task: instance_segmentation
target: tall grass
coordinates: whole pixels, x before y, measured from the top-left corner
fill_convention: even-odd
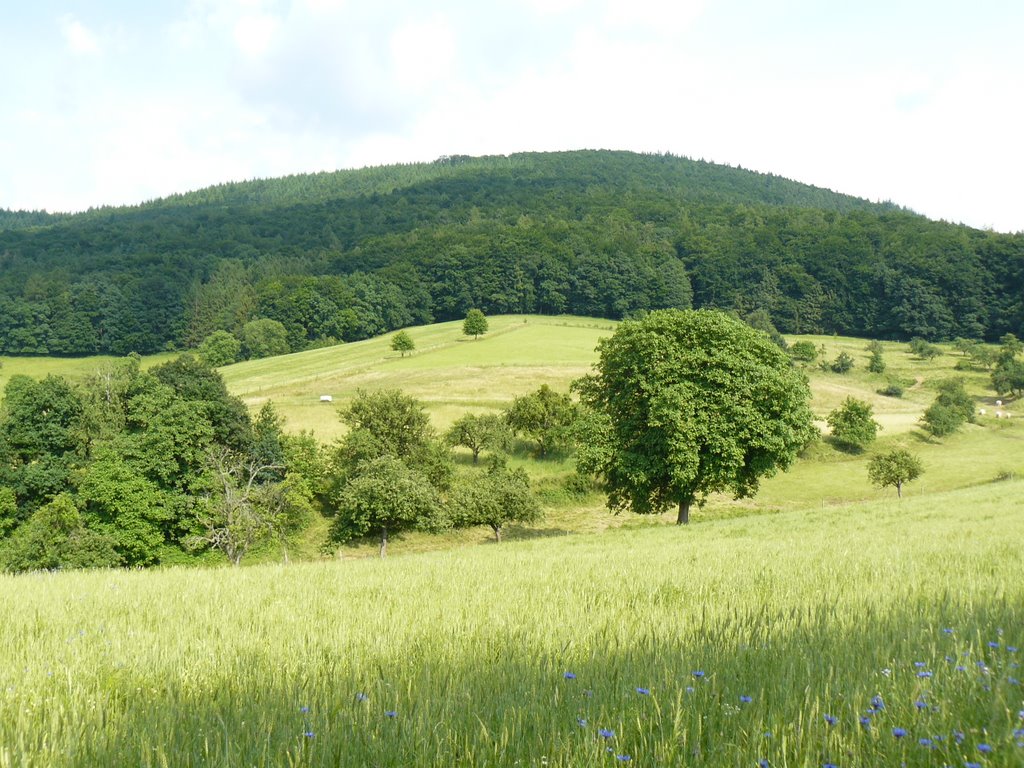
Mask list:
[[[917,499],[712,521],[682,529],[646,527],[391,558],[232,569],[38,574],[0,580],[0,766],[486,766],[600,766],[627,762],[643,766],[823,766],[1024,765],[1020,647],[1024,645],[1024,521],[1019,504],[1024,485],[1011,481]]]

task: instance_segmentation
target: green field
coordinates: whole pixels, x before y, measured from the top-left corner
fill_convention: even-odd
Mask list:
[[[1024,520],[1019,505],[1024,483],[1009,481],[926,497],[711,521],[685,528],[650,526],[595,535],[562,536],[400,557],[230,569],[44,574],[0,578],[0,766],[600,766],[628,762],[640,766],[823,766],[1024,765],[1024,693],[1019,683],[1024,633]],[[868,714],[877,695],[885,707]]]
[[[436,536],[414,533],[393,542],[386,562],[372,557],[375,545],[344,547],[334,559],[318,556],[325,524],[312,527],[291,553],[314,561],[281,565],[276,547],[255,554],[248,568],[40,573],[0,579],[0,768],[84,766],[683,766],[1024,766],[1024,690],[1020,685],[1024,640],[1024,429],[1014,403],[1001,407],[1015,418],[997,419],[985,371],[956,372],[959,356],[949,351],[932,361],[917,360],[902,344],[886,343],[886,376],[868,374],[864,340],[809,336],[831,358],[844,349],[858,361],[847,376],[807,367],[819,420],[850,395],[870,401],[884,430],[865,454],[844,453],[824,440],[808,448],[792,470],[767,480],[754,499],[714,498],[682,529],[666,517],[609,516],[598,493],[579,498],[563,493],[571,458],[536,461],[522,444],[512,461],[529,469],[547,518],[530,529],[512,526],[499,546],[483,528]],[[388,337],[226,367],[224,379],[254,410],[270,398],[294,431],[308,429],[327,442],[343,433],[337,413],[359,388],[397,387],[422,400],[439,430],[463,413],[498,409],[544,382],[561,391],[591,367],[596,342],[614,328],[608,320],[528,317],[490,318],[491,333],[475,341],[462,336],[459,322],[410,329],[418,351],[404,358],[389,349]],[[985,416],[941,442],[927,437],[916,424],[939,379],[962,374]],[[894,492],[870,487],[865,465],[872,454],[899,445],[920,454],[926,471],[897,501]],[[88,375],[99,361],[5,360],[1,373]],[[907,385],[902,399],[876,394],[891,376]]]

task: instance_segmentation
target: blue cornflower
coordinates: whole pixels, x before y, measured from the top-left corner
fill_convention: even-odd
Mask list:
[[[985,754],[990,754],[993,750],[992,746],[986,743],[978,744],[977,750]]]
[[[1010,676],[1007,677],[1007,682],[1012,685],[1018,685],[1021,683],[1020,682],[1017,678]]]
[[[368,695],[362,692],[356,693],[356,702],[363,702],[368,701],[369,697]]]
[[[704,677],[706,673],[702,670],[695,670],[692,672],[692,676],[699,679]]]
[[[308,706],[301,706],[300,708],[300,712],[305,714],[309,712],[310,711]]]
[[[693,686],[687,686],[685,689],[686,692],[692,694],[695,690]]]
[[[302,734],[307,738],[312,738],[315,736],[314,732],[310,731],[306,731]]]
[[[959,672],[963,672],[966,671],[966,667],[962,665],[958,665],[955,669]]]
[[[925,737],[919,739],[919,745],[928,747],[932,746],[932,739]]]
[[[982,768],[981,763],[969,761],[968,760],[965,764],[964,768]]]
[[[902,738],[907,735],[907,731],[903,728],[899,727],[892,728],[892,735],[896,738]]]
[[[638,694],[643,695],[649,695],[650,693],[650,689],[641,687],[638,687],[635,689]]]
[[[830,726],[834,726],[837,722],[837,718],[830,714],[826,714],[823,716],[826,723]]]
[[[572,680],[577,678],[576,674],[570,671],[566,671],[562,676],[566,679]]]
[[[385,711],[385,716],[389,718],[396,718],[398,713],[394,710],[388,710],[390,711]]]
[[[597,732],[600,736],[606,739],[613,738],[615,735],[614,731],[607,729],[602,728]]]
[[[1020,729],[1017,729],[1013,731],[1013,736],[1016,738],[1024,738],[1024,728]]]
[[[1014,646],[1007,646],[1006,650],[1011,653],[1015,653],[1018,651],[1018,647]]]
[[[627,754],[616,755],[616,760],[623,762],[631,761],[631,756]]]
[[[871,729],[871,718],[867,716],[863,716],[858,719],[860,724],[866,731]]]
[[[916,708],[919,710],[923,710],[927,708],[927,703],[922,700],[917,700],[915,703]]]
[[[965,737],[964,732],[960,731],[954,731],[953,734],[954,739],[958,745],[964,741]]]
[[[770,764],[767,758],[761,758],[758,763],[758,768],[770,768]]]
[[[577,721],[579,726],[582,727],[586,727],[587,725],[587,720],[584,718],[579,718],[578,716]]]
[[[954,630],[951,628],[944,628],[942,633],[949,634],[953,634]]]
[[[880,711],[885,709],[884,701],[880,695],[875,695],[871,700],[871,708],[876,711]]]
[[[914,666],[918,668],[922,668],[926,666],[926,662],[920,661],[916,661],[918,662],[914,662]]]
[[[917,678],[931,678],[934,674],[930,671],[921,671],[917,673]]]
[[[752,697],[747,695],[741,695],[738,700],[742,703],[751,703],[752,701]]]
[[[989,641],[987,644],[989,648],[994,648],[992,649],[998,648],[1000,647],[1000,643],[996,641]]]
[[[822,768],[837,768],[839,767],[835,764],[830,762],[824,762]]]

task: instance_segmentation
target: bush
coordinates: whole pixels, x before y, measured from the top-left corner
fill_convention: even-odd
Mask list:
[[[812,341],[797,341],[789,347],[788,352],[793,359],[803,362],[812,362],[817,358],[818,353],[816,348]]]
[[[923,359],[933,359],[941,354],[941,349],[921,338],[914,338],[909,343],[910,352]]]
[[[865,402],[848,396],[841,407],[834,410],[827,416],[827,422],[831,430],[832,438],[836,443],[857,451],[862,450],[868,444],[875,440],[880,426],[872,417],[872,406]]]
[[[900,398],[904,392],[903,388],[899,383],[891,382],[883,388],[876,390],[878,394],[889,397]]]

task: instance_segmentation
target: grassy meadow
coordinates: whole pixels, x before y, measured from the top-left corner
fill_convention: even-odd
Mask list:
[[[1024,766],[1024,695],[1020,683],[1024,641],[1024,520],[1019,507],[1024,485],[1019,479],[909,499],[709,521],[686,528],[645,526],[609,534],[546,538],[398,557],[219,570],[104,571],[0,577],[0,766],[595,766],[628,763],[640,766],[912,766]]]
[[[375,558],[376,544],[346,547],[333,560],[318,556],[322,527],[292,545],[290,566],[273,547],[255,554],[244,568],[38,573],[0,579],[0,768],[104,766],[766,766],[1024,766],[1024,577],[1024,415],[1015,402],[1001,407],[1015,418],[998,420],[986,371],[956,371],[960,356],[947,347],[936,360],[918,360],[903,344],[885,343],[886,374],[867,373],[866,340],[803,336],[824,347],[827,360],[846,350],[857,362],[846,376],[806,367],[819,422],[848,395],[869,401],[882,428],[877,442],[860,455],[839,450],[825,439],[810,447],[791,470],[765,481],[755,499],[714,498],[681,529],[666,517],[611,516],[597,492],[580,497],[564,492],[570,457],[536,461],[522,444],[512,462],[528,467],[547,519],[531,528],[511,526],[499,546],[483,528],[436,536],[415,533],[393,541],[386,561]],[[424,401],[435,427],[443,429],[463,413],[499,409],[545,382],[560,390],[591,368],[596,342],[614,329],[608,320],[523,316],[490,318],[491,333],[474,341],[461,335],[461,322],[410,329],[418,350],[404,357],[390,350],[388,337],[225,367],[227,386],[255,409],[272,399],[291,431],[310,430],[326,443],[343,433],[336,413],[359,388],[397,387]],[[939,380],[961,375],[985,415],[947,439],[933,440],[917,426]],[[920,455],[926,472],[897,495],[869,486],[866,467],[870,456],[900,445]],[[5,360],[0,375],[88,374],[97,361]],[[893,379],[906,390],[900,399],[876,393]]]

